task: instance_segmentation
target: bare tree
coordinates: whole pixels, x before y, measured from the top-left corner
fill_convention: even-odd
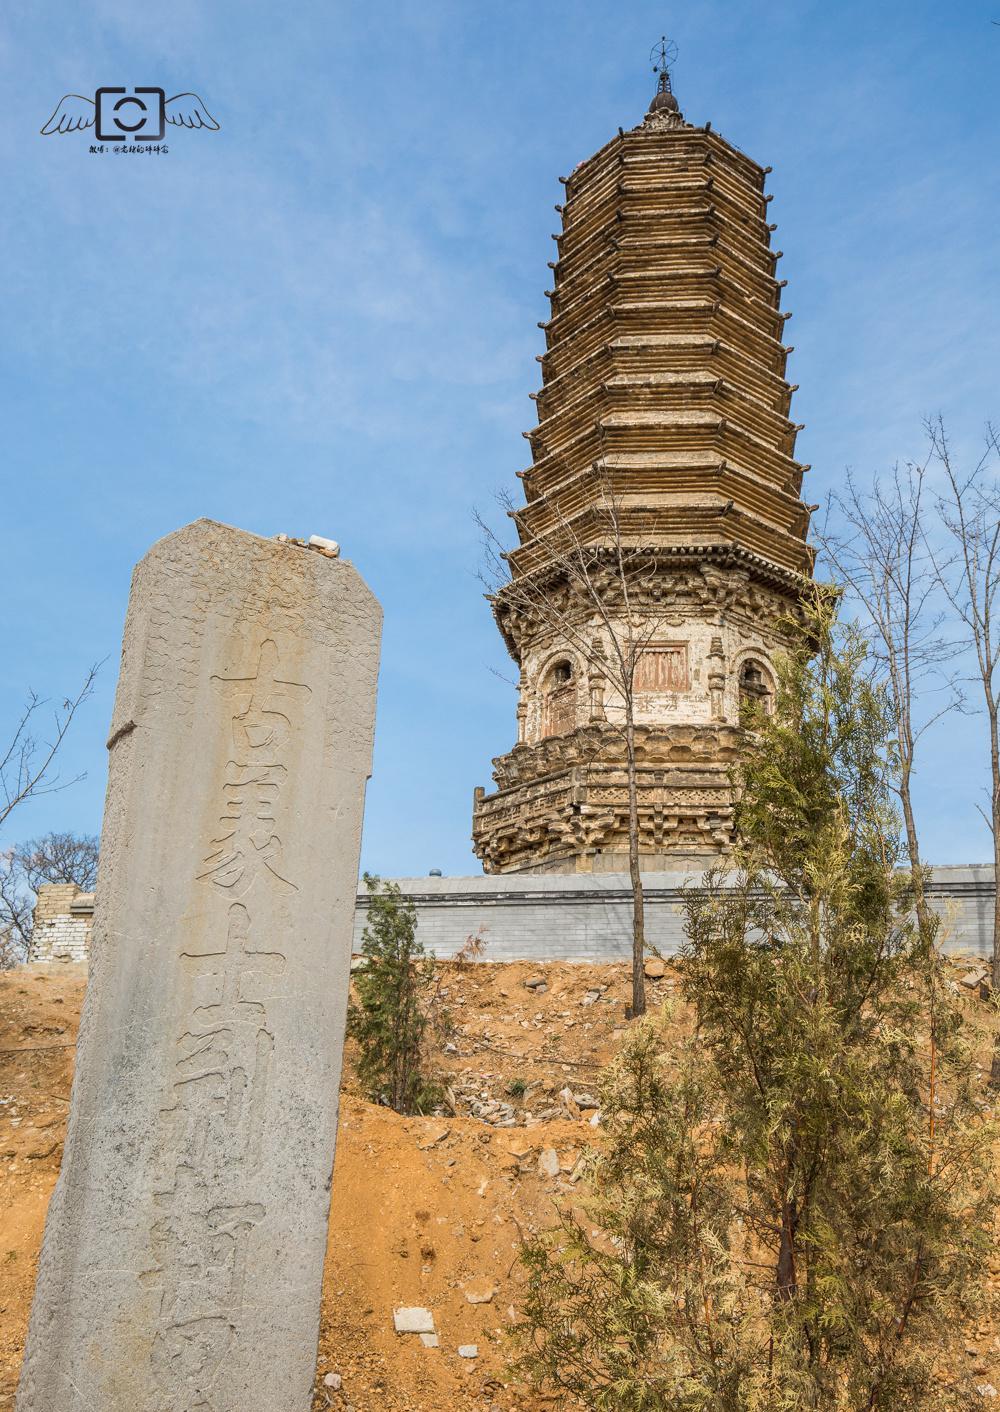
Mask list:
[[[32,840],[16,849],[28,885],[35,894],[41,884],[54,883],[74,884],[82,891],[89,892],[94,890],[97,877],[99,840],[96,835],[77,835],[70,832],[51,832],[37,839]]]
[[[991,772],[990,809],[982,812],[993,838],[995,892],[991,979],[994,995],[1000,995],[1000,724],[1000,546],[1000,482],[996,476],[1000,460],[1000,442],[995,427],[987,425],[985,450],[971,468],[963,473],[956,466],[941,416],[927,424],[932,451],[944,474],[945,489],[936,502],[941,521],[952,544],[952,553],[936,560],[939,581],[964,629],[967,641],[974,650],[977,679],[981,685],[988,726]],[[991,1083],[1000,1087],[1000,1042],[992,1057]]]
[[[78,710],[91,694],[100,664],[89,667],[78,693],[52,710],[49,728],[41,735],[42,714],[49,702],[30,691],[6,747],[0,746],[0,827],[4,827],[15,809],[30,799],[63,789],[85,777],[81,774],[63,781],[54,770],[57,755]],[[76,880],[72,878],[45,877],[45,868],[69,867],[71,850],[59,849],[59,856],[42,845],[56,839],[69,840],[71,835],[53,835],[27,847],[34,850],[36,882],[29,882],[23,849],[8,848],[0,853],[0,969],[11,966],[26,955],[31,935],[35,886],[38,881]]]
[[[18,861],[15,849],[11,848],[0,852],[0,970],[7,970],[25,960],[28,954],[32,931],[33,899],[25,887],[23,873]]]
[[[632,896],[632,1016],[641,1016],[646,1010],[644,975],[645,952],[644,901],[639,855],[640,836],[636,746],[635,680],[638,662],[662,628],[664,610],[650,592],[661,572],[654,546],[633,543],[624,523],[622,500],[607,470],[597,464],[590,470],[591,508],[584,521],[571,520],[553,504],[553,528],[548,531],[524,527],[523,539],[537,548],[538,567],[512,569],[511,556],[494,530],[480,515],[475,516],[484,540],[485,569],[481,577],[493,606],[525,615],[554,640],[574,650],[586,663],[589,671],[611,689],[605,704],[605,724],[623,740],[627,775],[629,873]],[[499,502],[521,530],[525,511],[504,494]]]
[[[43,738],[37,735],[41,712],[49,703],[33,692],[29,693],[11,738],[0,760],[0,829],[16,807],[29,799],[65,788],[85,777],[80,775],[66,782],[52,773],[55,759],[78,709],[91,695],[99,667],[96,663],[87,672],[82,686],[74,698],[64,700],[61,707],[53,709],[49,728]]]
[[[898,792],[903,816],[918,925],[930,937],[935,920],[926,900],[924,874],[912,795],[917,746],[928,729],[946,713],[963,705],[962,691],[943,670],[959,649],[942,631],[945,614],[939,603],[938,581],[926,534],[928,456],[924,463],[896,465],[889,476],[875,478],[869,491],[860,489],[848,471],[844,494],[831,493],[826,524],[817,537],[826,557],[842,584],[852,593],[860,607],[876,674],[887,689],[895,722],[899,756]],[[840,523],[836,529],[830,528],[831,512]],[[924,709],[920,706],[936,693],[934,701]]]

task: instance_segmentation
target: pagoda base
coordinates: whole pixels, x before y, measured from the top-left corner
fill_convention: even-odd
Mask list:
[[[497,792],[476,791],[473,814],[473,847],[486,872],[577,873],[623,872],[628,870],[628,787],[624,740],[616,730],[597,724],[529,746],[521,745],[494,761]],[[729,771],[736,757],[739,731],[723,724],[698,726],[637,727],[636,738],[640,862],[643,870],[705,869],[731,848],[733,821],[733,790]]]

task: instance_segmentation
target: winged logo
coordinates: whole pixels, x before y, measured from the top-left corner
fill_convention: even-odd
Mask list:
[[[121,141],[131,137],[145,141],[155,140],[162,135],[164,122],[187,129],[218,131],[220,126],[199,96],[192,92],[182,92],[166,100],[163,90],[155,88],[137,88],[130,94],[125,88],[103,88],[97,90],[94,98],[72,93],[63,96],[55,110],[40,131],[42,135],[65,134],[88,129],[98,124],[98,138],[103,141]]]

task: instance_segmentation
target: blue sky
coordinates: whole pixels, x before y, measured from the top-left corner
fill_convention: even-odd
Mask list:
[[[804,494],[819,502],[850,465],[859,476],[921,452],[921,418],[942,411],[961,450],[975,449],[985,419],[997,416],[1000,183],[995,92],[1000,61],[1000,7],[983,3],[692,3],[682,7],[589,0],[424,0],[420,3],[175,3],[163,8],[10,0],[1,19],[4,305],[2,425],[6,645],[0,663],[0,737],[29,685],[46,696],[71,692],[91,660],[109,659],[67,745],[61,770],[87,779],[16,812],[7,842],[52,828],[99,829],[107,734],[131,567],[157,537],[203,514],[265,534],[335,536],[385,605],[385,628],[375,760],[366,813],[364,865],[387,875],[478,872],[468,841],[472,787],[490,782],[490,758],[512,744],[515,705],[506,658],[475,579],[480,553],[471,514],[525,466],[546,299],[560,176],[643,113],[653,88],[646,53],[664,28],[680,43],[674,86],[684,110],[768,165],[786,292],[800,458],[813,464]],[[89,156],[85,137],[38,135],[61,94],[114,84],[197,91],[222,125],[219,133],[173,133],[167,157]],[[947,721],[930,736],[918,780],[927,855],[940,863],[986,859],[989,841],[975,808],[987,766],[982,718]]]

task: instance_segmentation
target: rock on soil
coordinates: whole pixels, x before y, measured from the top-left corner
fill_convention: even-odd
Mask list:
[[[430,1310],[420,1307],[402,1307],[394,1310],[394,1328],[397,1333],[411,1333],[416,1334],[431,1333],[435,1332],[433,1315]]]
[[[560,1161],[557,1151],[552,1147],[541,1150],[538,1160],[538,1174],[547,1178],[556,1178],[560,1172]]]

